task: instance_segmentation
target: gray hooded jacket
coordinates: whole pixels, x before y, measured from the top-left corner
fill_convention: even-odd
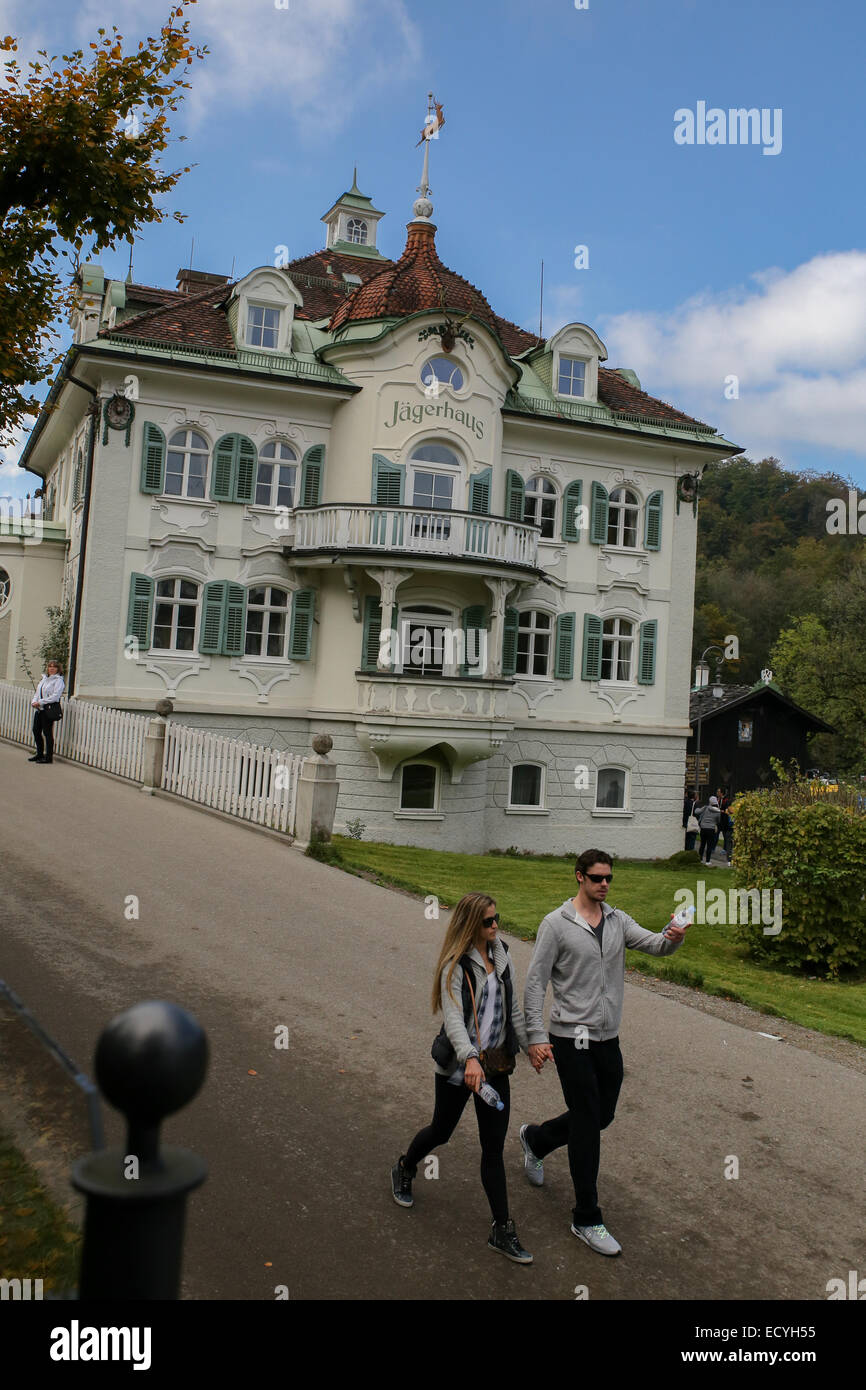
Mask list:
[[[459,962],[455,966],[449,991],[446,986],[449,964],[442,968],[441,981],[443,1019],[447,1035],[455,1051],[458,1066],[463,1066],[469,1058],[478,1056],[478,1051],[468,1035],[464,1020],[462,998],[463,969]],[[491,1047],[504,1044],[506,1020],[504,1016],[505,998],[502,978],[507,969],[512,975],[512,1021],[521,1051],[528,1052],[528,1041],[523,1012],[520,1006],[517,981],[510,955],[497,936],[493,944],[493,957],[496,978],[502,991],[503,1023],[500,1038],[491,1041]],[[472,981],[477,1004],[488,976],[480,953],[473,947],[468,953],[473,972]],[[445,1076],[451,1074],[434,1062],[436,1073]]]
[[[670,941],[661,934],[645,930],[624,912],[603,902],[604,925],[601,948],[595,932],[576,911],[571,898],[558,909],[547,915],[540,926],[526,982],[524,1006],[529,1043],[547,1043],[548,1037],[543,1024],[543,1005],[548,982],[553,986],[553,1003],[550,1019],[550,1034],[573,1037],[578,1024],[586,1028],[588,1041],[606,1041],[618,1036],[623,1002],[626,946],[656,955],[671,955],[683,944]]]

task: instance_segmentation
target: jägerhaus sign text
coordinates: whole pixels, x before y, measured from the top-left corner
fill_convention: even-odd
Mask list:
[[[424,403],[398,400],[394,402],[393,418],[385,421],[385,428],[392,428],[399,422],[413,422],[420,425],[425,416],[448,420],[462,425],[475,435],[478,440],[482,440],[484,436],[484,423],[467,410],[455,409],[447,399],[434,404],[430,402]]]

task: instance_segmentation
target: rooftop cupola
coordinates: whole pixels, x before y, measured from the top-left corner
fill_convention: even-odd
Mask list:
[[[357,168],[355,168],[352,187],[342,195],[321,219],[328,227],[326,247],[342,253],[377,259],[384,259],[376,245],[377,225],[385,213],[374,208],[371,198],[361,193],[357,183]]]

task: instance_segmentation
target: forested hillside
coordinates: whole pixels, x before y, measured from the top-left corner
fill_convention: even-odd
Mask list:
[[[866,771],[866,536],[828,533],[828,501],[848,499],[850,481],[831,474],[785,472],[776,458],[760,460],[738,459],[707,467],[701,480],[692,665],[711,642],[723,645],[727,634],[738,636],[740,659],[723,667],[724,682],[757,682],[762,668],[769,666],[784,693],[837,728],[837,735],[821,735],[812,743],[816,766],[851,776]]]

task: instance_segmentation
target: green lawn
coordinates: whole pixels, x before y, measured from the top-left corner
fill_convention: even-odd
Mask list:
[[[844,983],[815,980],[748,960],[744,947],[736,943],[730,926],[693,925],[676,957],[661,960],[633,950],[627,954],[629,967],[701,989],[706,993],[733,998],[761,1011],[866,1045],[866,977]],[[481,855],[475,856],[374,843],[337,836],[333,840],[347,870],[372,872],[383,882],[423,896],[434,895],[451,907],[467,891],[484,891],[495,897],[504,929],[531,941],[544,915],[574,893],[573,861]],[[617,860],[609,900],[649,930],[661,930],[675,907],[675,892],[686,887],[695,892],[701,870],[695,865],[680,868],[664,862],[653,863]],[[732,870],[717,868],[702,871],[707,887],[734,887]]]
[[[7,1137],[0,1133],[0,1278],[43,1279],[43,1297],[77,1287],[81,1234],[70,1225],[65,1215],[50,1199],[38,1176]]]

